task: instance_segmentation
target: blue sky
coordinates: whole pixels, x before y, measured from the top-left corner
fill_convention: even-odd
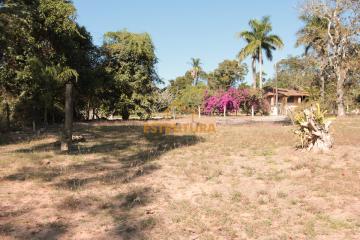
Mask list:
[[[211,71],[217,67],[218,63],[226,59],[235,59],[237,54],[246,43],[236,37],[236,33],[248,29],[248,21],[253,18],[260,18],[265,15],[269,15],[273,24],[273,32],[281,37],[286,45],[283,49],[275,52],[273,62],[265,61],[264,70],[269,77],[273,75],[275,62],[290,55],[297,55],[303,52],[303,48],[295,48],[296,33],[302,25],[298,18],[296,7],[298,0],[184,0],[105,0],[101,1],[73,0],[78,12],[78,22],[83,25],[91,32],[95,44],[101,45],[104,33],[108,31],[114,31],[126,29],[131,32],[147,32],[151,35],[156,48],[156,53],[159,60],[157,70],[161,78],[166,82],[184,74],[190,67],[190,57],[201,58],[205,71]],[[245,80],[250,82],[251,78],[249,73]]]

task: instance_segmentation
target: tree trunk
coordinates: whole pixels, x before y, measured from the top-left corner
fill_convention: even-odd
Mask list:
[[[90,99],[87,104],[87,108],[86,113],[87,117],[86,115],[86,120],[88,120],[89,122],[90,118]]]
[[[73,84],[71,83],[67,83],[66,85],[65,100],[65,121],[63,134],[61,144],[61,151],[66,152],[70,150],[72,142],[72,137],[73,117]]]
[[[226,117],[226,113],[227,109],[226,108],[226,104],[224,107],[224,112],[223,113],[224,117]]]
[[[47,127],[48,125],[48,109],[47,104],[45,104],[44,109],[44,126]]]
[[[56,124],[55,123],[55,107],[53,103],[52,105],[52,125]]]
[[[339,69],[339,66],[336,72],[337,72],[337,101],[336,99],[337,105],[337,116],[340,117],[345,116],[346,114],[344,104],[344,85],[345,77],[344,70]]]
[[[198,117],[201,118],[201,109],[199,105],[198,108]]]
[[[251,107],[251,116],[254,117],[255,113],[253,104]]]
[[[262,84],[263,86],[262,79],[262,50],[260,45],[259,54],[259,88],[262,89]]]
[[[33,106],[32,109],[32,122],[33,132],[36,133],[37,126],[36,125],[36,119],[37,121],[36,116],[37,114],[35,106]]]
[[[123,108],[121,112],[122,120],[126,121],[129,120],[130,114],[129,110],[125,107],[126,108]]]
[[[100,116],[98,115],[96,111],[95,112],[96,119],[100,119]]]
[[[256,71],[256,59],[257,58],[253,57],[252,62],[252,71],[253,83],[253,87],[255,90],[257,86]]]
[[[321,97],[321,101],[324,102],[325,100],[325,78],[322,74],[320,78],[321,84],[320,93]]]
[[[5,106],[6,118],[6,130],[9,131],[11,126],[10,125],[10,107],[8,102],[5,102]]]
[[[92,120],[95,120],[96,118],[96,114],[95,113],[96,109],[94,107],[92,110]]]
[[[194,82],[193,85],[196,86],[198,82],[198,74],[195,70],[194,78]]]

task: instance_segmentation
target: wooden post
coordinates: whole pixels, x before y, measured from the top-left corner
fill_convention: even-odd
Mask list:
[[[279,99],[278,84],[278,63],[275,64],[275,69],[276,79],[275,77],[276,83],[276,94],[275,98],[276,112],[276,116],[280,115],[279,114]]]
[[[65,98],[65,120],[64,129],[61,141],[61,151],[66,152],[70,150],[72,142],[73,112],[73,84],[71,83],[67,83],[66,85]]]
[[[201,109],[199,105],[198,108],[198,117],[201,118]]]

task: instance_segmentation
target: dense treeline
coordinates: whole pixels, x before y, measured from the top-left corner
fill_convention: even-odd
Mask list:
[[[70,4],[64,1],[29,1],[23,0],[17,1],[7,0],[2,3],[0,12],[1,32],[0,46],[1,50],[0,87],[2,104],[6,111],[7,126],[12,118],[17,121],[23,121],[29,119],[36,122],[40,120],[47,121],[49,111],[55,122],[63,96],[59,91],[63,82],[71,80],[79,75],[75,68],[85,77],[82,69],[88,69],[87,65],[91,65],[89,53],[92,46],[89,34],[74,22],[75,14],[75,8]]]
[[[148,34],[135,34],[124,31],[105,34],[104,44],[101,48],[93,45],[91,35],[84,28],[76,23],[76,10],[71,1],[63,0],[5,0],[1,2],[0,15],[0,81],[1,121],[3,127],[34,125],[35,127],[63,121],[64,115],[64,98],[65,84],[71,81],[74,85],[74,116],[78,119],[90,119],[104,117],[119,113],[126,120],[131,113],[144,117],[148,117],[152,111],[158,90],[155,84],[161,82],[155,71],[156,57],[154,53],[154,46]]]
[[[93,86],[95,82],[95,78],[99,63],[99,51],[92,43],[91,37],[84,27],[79,26],[75,21],[76,10],[70,1],[39,0],[4,0],[1,6],[0,13],[1,34],[0,39],[0,82],[1,100],[6,111],[7,127],[10,119],[14,125],[25,125],[32,122],[37,125],[42,123],[47,126],[48,121],[55,122],[59,121],[63,118],[64,98],[64,83],[71,81],[75,83],[76,89],[76,115],[80,118],[80,108],[92,97],[96,90]]]

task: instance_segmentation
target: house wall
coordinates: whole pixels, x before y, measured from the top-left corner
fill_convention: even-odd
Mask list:
[[[292,96],[288,97],[283,95],[282,96],[280,92],[278,98],[279,110],[280,114],[287,114],[288,109],[293,109],[297,107],[298,105],[302,103],[305,98],[306,97],[300,96]],[[275,109],[276,101],[276,96],[267,96],[266,99],[270,105],[273,111],[274,107]]]

